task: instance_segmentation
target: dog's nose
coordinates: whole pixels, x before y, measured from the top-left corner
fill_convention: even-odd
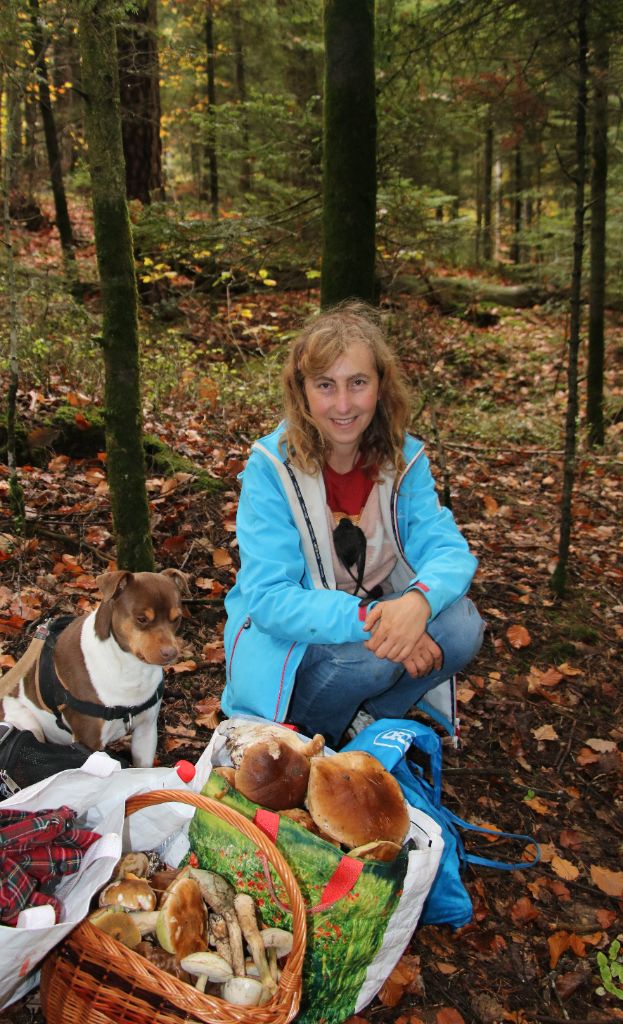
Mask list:
[[[163,663],[168,663],[173,661],[177,657],[178,653],[177,647],[171,645],[167,645],[160,648],[160,655],[162,659]]]

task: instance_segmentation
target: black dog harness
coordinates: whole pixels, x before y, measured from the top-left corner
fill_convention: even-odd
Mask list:
[[[38,627],[35,633],[35,638],[44,640],[38,665],[38,689],[43,703],[55,716],[57,726],[68,732],[72,732],[62,719],[62,712],[66,707],[85,715],[109,721],[122,719],[128,730],[131,730],[133,718],[157,704],[162,698],[164,687],[163,680],[149,699],[140,705],[128,706],[108,706],[78,699],[65,688],[57,674],[54,662],[54,649],[59,635],[73,620],[74,616],[61,616],[55,619],[47,620]]]

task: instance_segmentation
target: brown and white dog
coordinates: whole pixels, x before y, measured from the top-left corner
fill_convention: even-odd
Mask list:
[[[13,695],[3,697],[1,718],[20,729],[30,729],[39,740],[66,744],[78,742],[93,750],[100,750],[131,732],[131,756],[134,767],[147,767],[153,764],[157,743],[157,719],[162,697],[163,667],[171,664],[179,657],[179,643],[176,635],[182,616],[181,593],[188,593],[186,578],[178,569],[167,569],[160,573],[117,571],[101,575],[97,581],[104,600],[95,611],[63,625],[55,640],[47,640],[35,664],[30,666],[19,679]]]

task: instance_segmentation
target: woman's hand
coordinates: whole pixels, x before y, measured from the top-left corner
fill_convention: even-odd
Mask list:
[[[410,655],[403,662],[406,671],[414,678],[420,678],[428,675],[434,670],[440,670],[443,663],[443,655],[439,645],[425,632],[414,646]]]
[[[380,658],[385,658],[400,663],[406,663],[423,637],[430,614],[430,607],[424,596],[418,591],[410,591],[395,600],[379,602],[368,612],[363,629],[371,633],[370,639],[365,642],[365,646]],[[418,649],[414,668],[422,662],[422,654]],[[406,669],[412,673],[410,668],[405,664]]]

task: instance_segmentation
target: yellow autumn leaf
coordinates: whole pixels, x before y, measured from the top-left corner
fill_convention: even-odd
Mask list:
[[[551,867],[558,877],[567,880],[574,881],[579,875],[579,869],[571,862],[558,856],[554,856],[551,861]]]

